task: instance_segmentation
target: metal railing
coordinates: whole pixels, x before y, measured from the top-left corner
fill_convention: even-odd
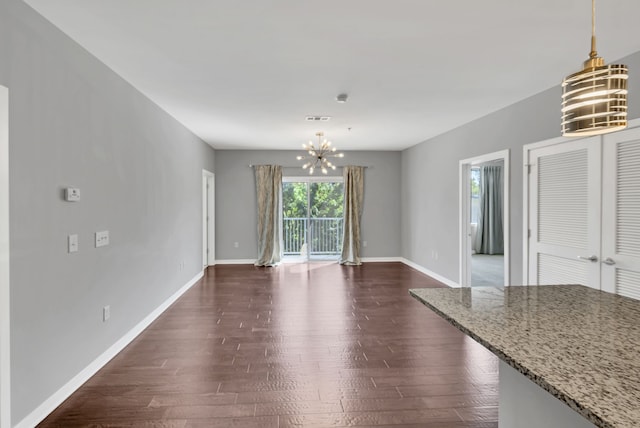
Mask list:
[[[342,245],[342,234],[343,218],[283,218],[284,255],[300,255],[304,252],[303,245],[308,242],[306,250],[309,255],[336,255],[340,254]],[[309,241],[306,240],[308,235]]]

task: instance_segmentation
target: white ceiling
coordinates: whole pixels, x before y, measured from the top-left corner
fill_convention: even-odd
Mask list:
[[[591,1],[587,0],[463,0],[327,0],[314,2],[296,0],[24,0],[197,135],[217,149],[298,149],[318,131],[324,131],[340,150],[402,150],[558,84],[565,75],[578,71],[589,54]],[[597,14],[598,51],[608,63],[640,50],[640,0],[599,0]],[[320,124],[305,122],[306,115],[329,115],[332,121]],[[349,94],[348,104],[338,104],[334,98],[343,91]],[[558,102],[558,128],[561,121]]]

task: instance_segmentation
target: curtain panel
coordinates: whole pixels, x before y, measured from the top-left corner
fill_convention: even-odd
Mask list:
[[[481,167],[480,192],[480,209],[478,221],[476,237],[474,247],[476,253],[493,255],[504,254],[503,206],[503,167],[498,165],[491,165]]]
[[[343,245],[339,263],[346,265],[359,265],[362,263],[360,257],[360,242],[361,238],[360,223],[362,214],[364,193],[364,167],[358,166],[345,166],[343,171],[344,183],[344,209],[343,232]]]
[[[275,165],[254,165],[255,172],[258,216],[257,222],[258,240],[258,258],[254,265],[258,266],[274,266],[281,262],[282,256],[282,243],[283,239],[282,232],[282,167]]]

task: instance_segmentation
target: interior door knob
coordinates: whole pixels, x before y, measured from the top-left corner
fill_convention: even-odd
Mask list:
[[[605,258],[607,259],[602,260],[602,263],[609,265],[614,265],[617,263],[614,260],[609,257]]]
[[[598,257],[595,255],[591,255],[593,256],[578,256],[579,259],[583,260],[587,260],[592,262],[596,262],[598,261]]]

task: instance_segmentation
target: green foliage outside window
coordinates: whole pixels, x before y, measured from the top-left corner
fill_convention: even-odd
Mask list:
[[[343,216],[343,205],[344,199],[343,188],[343,184],[338,182],[317,182],[308,184],[310,193],[309,204],[310,213],[309,217],[314,218],[334,218]],[[285,218],[303,218],[307,217],[307,183],[283,183],[283,213]]]
[[[300,252],[302,247],[307,241],[307,228],[309,228],[310,246],[307,250],[315,254],[335,254],[339,252],[341,247],[343,206],[344,201],[343,182],[285,182],[283,186],[283,204],[284,230],[284,254],[295,254]]]

